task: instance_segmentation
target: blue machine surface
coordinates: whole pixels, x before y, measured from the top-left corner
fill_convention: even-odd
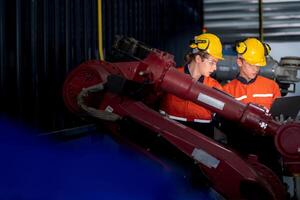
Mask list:
[[[42,136],[38,137],[30,131],[20,128],[21,126],[4,119],[0,119],[0,126],[0,195],[1,199],[10,200],[66,200],[70,199],[75,200],[100,199],[122,199],[157,200],[162,199],[166,200],[193,199],[217,199],[216,194],[209,187],[201,188],[191,187],[184,174],[185,172],[177,166],[172,167],[172,169],[167,170],[155,161],[144,155],[124,145],[119,144],[107,134],[99,133],[89,133],[82,137],[66,140],[51,140],[47,137]]]

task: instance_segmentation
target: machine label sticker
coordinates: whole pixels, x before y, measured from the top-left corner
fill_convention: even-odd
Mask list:
[[[208,167],[210,168],[214,167],[212,168],[217,168],[220,162],[220,160],[219,160],[206,152],[200,149],[195,148],[192,153],[192,157],[196,160]]]
[[[202,93],[198,93],[200,94],[198,95],[197,100],[211,106],[216,108],[220,110],[223,110],[225,103],[212,97]]]
[[[107,106],[105,109],[105,111],[110,112],[112,113],[114,109],[110,106]]]

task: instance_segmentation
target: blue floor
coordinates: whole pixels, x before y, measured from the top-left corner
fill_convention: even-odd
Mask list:
[[[1,119],[0,126],[0,199],[5,200],[65,200],[114,199],[131,200],[135,199],[144,200],[170,200],[217,199],[209,189],[199,189],[191,188],[186,182],[185,178],[179,170],[166,170],[161,165],[142,154],[117,143],[108,135],[99,134],[99,137],[87,136],[67,141],[51,141],[46,137],[33,137],[33,133],[10,121]]]

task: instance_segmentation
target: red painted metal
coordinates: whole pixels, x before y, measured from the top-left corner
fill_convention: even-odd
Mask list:
[[[226,197],[230,199],[243,199],[244,197],[240,190],[240,185],[247,182],[259,185],[265,189],[270,196],[270,199],[284,199],[284,192],[283,188],[275,174],[273,175],[271,170],[267,171],[272,174],[272,181],[267,180],[251,167],[248,162],[239,157],[238,155],[230,150],[225,148],[211,139],[190,128],[183,126],[177,122],[165,118],[142,103],[129,100],[126,100],[119,105],[125,115],[132,118],[155,132],[159,134],[187,155],[193,158],[197,161],[200,168],[204,172],[211,182],[212,186]],[[199,161],[195,158],[194,151],[199,150],[205,152],[210,155],[220,163],[211,166],[208,161]]]
[[[300,124],[298,123],[289,123],[282,125],[277,131],[277,133],[275,139],[275,143],[277,148],[279,152],[287,158],[295,159],[299,159],[300,149],[299,143],[300,137],[299,139],[300,131]],[[300,171],[296,172],[300,174]]]
[[[99,61],[88,61],[69,74],[65,82],[69,84],[64,84],[63,93],[64,100],[65,104],[69,110],[75,113],[77,113],[81,111],[77,103],[77,96],[83,88],[84,88],[97,84],[97,83],[106,81],[106,79],[105,79],[109,73],[108,71],[98,66],[104,66],[108,63],[106,63]],[[95,99],[91,96],[90,96],[85,99],[88,104],[90,105],[94,105],[95,103]]]
[[[232,199],[240,199],[245,198],[245,194],[242,188],[243,185],[254,186],[262,189],[267,195],[269,199],[285,199],[284,188],[274,173],[255,159],[244,160],[236,153],[228,149],[202,134],[181,124],[162,116],[157,112],[149,107],[157,98],[161,92],[168,92],[185,99],[192,101],[217,113],[225,118],[245,126],[262,135],[271,135],[275,137],[276,146],[286,162],[287,169],[292,173],[299,173],[300,159],[299,149],[300,147],[300,124],[293,123],[282,125],[272,119],[272,117],[263,109],[253,104],[245,105],[226,94],[221,91],[210,88],[195,81],[189,76],[178,72],[174,67],[175,65],[171,55],[154,49],[144,60],[136,62],[131,62],[111,63],[95,61],[91,61],[83,64],[74,70],[67,78],[64,87],[64,99],[67,106],[73,113],[79,113],[80,109],[77,104],[76,96],[82,88],[85,88],[97,83],[106,83],[109,75],[117,75],[138,84],[142,84],[147,85],[145,94],[142,99],[136,100],[130,96],[125,94],[116,94],[111,91],[103,90],[98,101],[96,107],[102,110],[108,110],[122,117],[129,117],[160,135],[187,155],[195,160],[201,169],[206,175],[215,189],[227,198]],[[95,105],[94,99],[87,98],[85,103]]]

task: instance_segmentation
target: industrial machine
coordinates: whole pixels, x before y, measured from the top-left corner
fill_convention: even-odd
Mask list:
[[[226,199],[286,199],[286,191],[282,183],[275,173],[257,160],[256,156],[241,157],[238,153],[212,139],[161,114],[155,110],[155,106],[160,96],[167,92],[205,107],[218,114],[219,116],[253,130],[253,133],[264,135],[271,135],[274,139],[277,150],[281,154],[285,171],[294,175],[300,174],[300,124],[295,122],[282,124],[274,120],[270,114],[263,108],[253,104],[245,105],[219,90],[208,87],[195,81],[190,77],[177,71],[172,55],[162,51],[148,47],[132,38],[118,37],[114,45],[114,49],[135,59],[133,61],[111,62],[99,61],[88,61],[73,70],[68,76],[64,84],[63,93],[65,103],[69,110],[75,113],[87,116],[91,116],[104,121],[109,121],[108,126],[113,126],[124,119],[129,118],[151,130],[163,140],[167,141],[193,160],[203,173],[208,178],[210,185]]]

